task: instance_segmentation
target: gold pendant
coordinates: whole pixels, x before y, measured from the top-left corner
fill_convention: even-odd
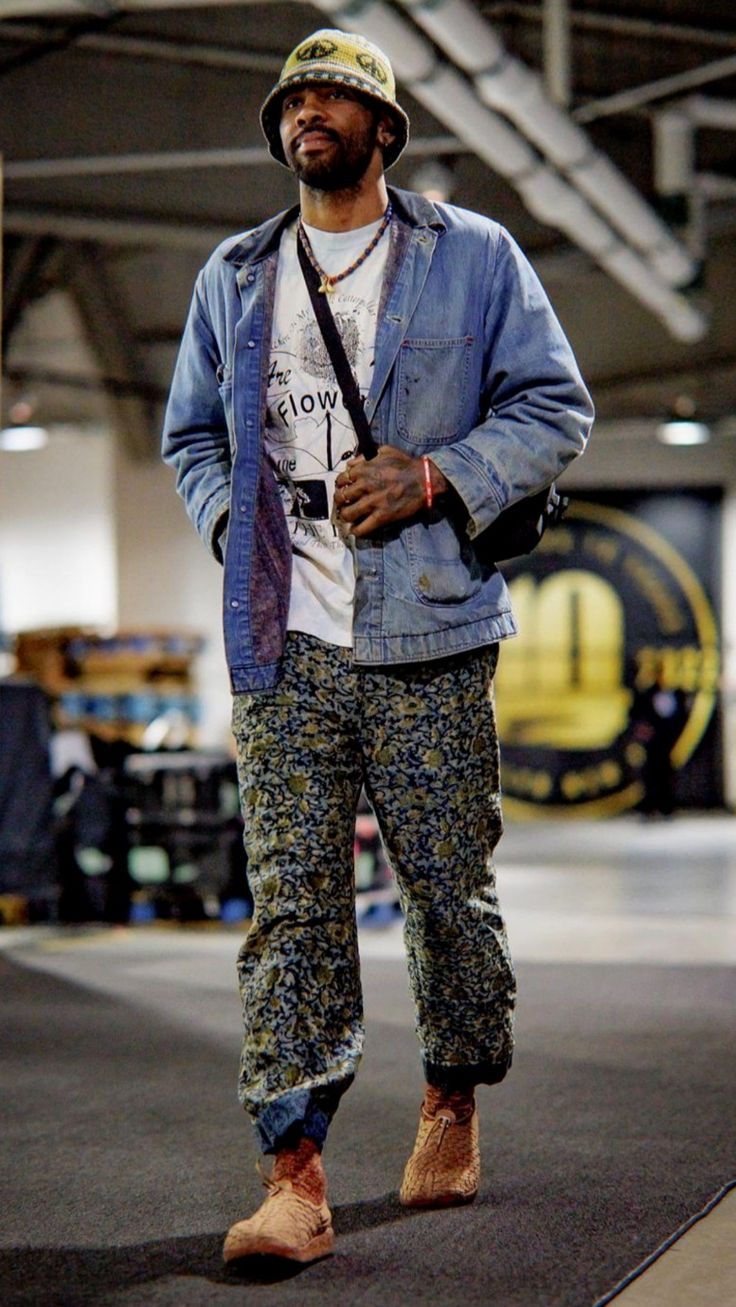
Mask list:
[[[319,289],[319,292],[323,294],[331,294],[335,291],[333,285],[328,281],[327,277],[323,276]]]

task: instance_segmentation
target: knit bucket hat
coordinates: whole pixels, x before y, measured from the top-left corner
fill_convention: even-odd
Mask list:
[[[378,47],[360,35],[332,29],[320,29],[305,39],[291,52],[283,66],[279,79],[265,100],[260,112],[260,121],[272,156],[287,167],[280,136],[281,103],[286,92],[301,86],[323,82],[345,85],[367,96],[387,112],[396,134],[395,140],[384,150],[384,165],[387,169],[395,163],[407,143],[409,132],[409,119],[396,100],[395,80],[389,59]]]

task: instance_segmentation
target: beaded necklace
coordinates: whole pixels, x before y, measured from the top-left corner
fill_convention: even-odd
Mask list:
[[[299,238],[310,262],[321,279],[319,292],[323,294],[332,294],[337,284],[357,270],[375,249],[387,228],[392,218],[392,204],[389,202],[380,225],[374,236],[368,245],[358,258],[339,274],[334,275],[326,274],[319,264],[314,254],[300,216],[298,223],[298,232]]]

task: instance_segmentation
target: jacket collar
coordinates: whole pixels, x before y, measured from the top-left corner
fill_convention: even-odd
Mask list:
[[[235,240],[223,258],[237,267],[261,260],[277,249],[284,229],[298,218],[299,210],[298,205],[283,211]],[[447,229],[438,207],[417,193],[389,187],[388,193],[397,216],[412,228],[427,227],[437,230],[440,234]]]

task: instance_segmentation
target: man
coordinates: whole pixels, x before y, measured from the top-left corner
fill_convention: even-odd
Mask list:
[[[299,207],[221,245],[199,276],[167,410],[164,449],[193,522],[213,553],[224,561],[224,621],[254,917],[238,961],[245,1030],[239,1092],[264,1152],[275,1155],[267,1198],[255,1215],[232,1226],[225,1243],[225,1260],[266,1252],[306,1263],[330,1251],[334,1241],[321,1154],[332,1116],[360,1061],[363,1039],[352,856],[355,809],[363,785],[375,810],[404,908],[406,946],[426,1083],[415,1147],[405,1169],[399,1197],[406,1206],[443,1206],[472,1200],[480,1180],[475,1087],[501,1081],[511,1063],[514,981],[490,858],[501,832],[497,742],[491,689],[499,641],[515,632],[504,580],[476,542],[504,508],[550,482],[584,446],[593,411],[574,358],[535,275],[508,235],[491,220],[386,187],[384,175],[406,144],[408,128],[386,55],[361,37],[329,29],[310,36],[290,55],[260,114],[270,152],[299,179]],[[297,241],[319,273],[380,450],[376,458],[362,458],[318,327],[297,256]]]
[[[666,659],[662,659],[655,669],[652,684],[635,690],[630,715],[634,738],[642,748],[643,758],[641,777],[643,792],[639,810],[647,818],[672,817],[675,805],[675,769],[672,753],[687,718],[686,696],[680,688],[669,688]]]

